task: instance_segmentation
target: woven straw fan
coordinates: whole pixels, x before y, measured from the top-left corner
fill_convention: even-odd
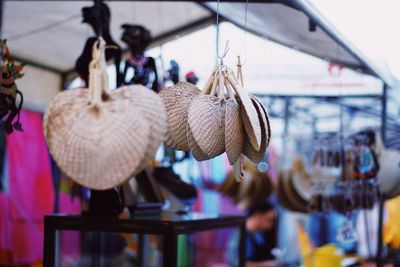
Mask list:
[[[189,148],[186,135],[188,110],[190,103],[194,97],[198,95],[200,91],[195,85],[185,82],[180,82],[173,86],[165,88],[160,92],[160,96],[164,102],[167,113],[167,123],[166,146],[171,148],[188,152]]]
[[[196,142],[190,129],[188,119],[186,123],[186,127],[187,142],[191,152],[196,160],[201,161],[207,160],[210,159],[200,148]],[[210,77],[206,85],[202,91],[202,94],[207,94],[211,92],[213,89],[215,92],[215,87],[217,86],[217,82],[214,78],[216,74],[217,69],[215,68],[210,76]]]
[[[212,158],[222,154],[225,150],[224,111],[224,104],[223,90],[219,90],[218,82],[220,69],[215,74],[213,85],[210,94],[206,94],[209,88],[205,87],[201,94],[193,99],[190,105],[188,113],[188,119],[189,127],[194,139],[198,146],[207,158]]]
[[[266,144],[266,148],[268,147],[270,142],[271,136],[272,135],[271,130],[269,118],[268,114],[266,109],[259,99],[253,95],[251,95],[251,99],[257,102],[259,107],[261,108],[261,110],[264,114],[263,118],[265,118],[265,121],[263,122],[267,122],[265,124],[266,128],[265,130],[267,134]]]
[[[225,102],[225,146],[226,152],[230,165],[234,165],[238,160],[242,152],[243,148],[243,140],[244,136],[243,131],[243,125],[242,120],[240,114],[240,105],[236,102],[234,91],[231,86],[227,78],[227,74],[225,71],[223,74],[224,77],[219,79],[224,81],[224,85],[227,91],[228,98]]]
[[[251,98],[252,102],[256,109],[258,113],[259,120],[262,133],[261,145],[260,150],[257,151],[252,145],[250,141],[248,136],[244,136],[243,154],[249,158],[253,162],[257,163],[263,160],[267,148],[269,143],[270,130],[268,118],[267,118],[264,107],[262,107],[262,104],[253,96],[251,96]]]
[[[93,189],[101,190],[111,188],[120,184],[127,180],[134,171],[139,167],[148,147],[150,127],[143,118],[141,109],[136,107],[128,100],[122,100],[118,89],[112,92],[107,89],[108,81],[106,72],[105,51],[105,42],[100,39],[93,45],[93,59],[89,66],[89,89],[80,88],[68,90],[58,94],[51,102],[44,115],[44,132],[49,149],[60,168],[72,179],[80,184]]]
[[[146,87],[141,85],[132,85],[130,86],[125,86],[117,90],[120,90],[119,95],[123,96],[123,98],[128,98],[132,104],[141,109],[144,117],[150,126],[149,141],[148,147],[144,156],[137,171],[132,175],[134,176],[149,165],[150,161],[154,159],[157,151],[159,147],[164,140],[167,128],[167,122],[166,124],[167,117],[165,108],[162,100],[159,95]]]
[[[257,111],[252,102],[249,95],[239,83],[235,77],[232,70],[229,68],[227,68],[227,77],[233,88],[237,94],[240,100],[241,106],[242,104],[241,114],[246,132],[249,138],[252,145],[257,151],[260,150],[261,144],[261,129]]]

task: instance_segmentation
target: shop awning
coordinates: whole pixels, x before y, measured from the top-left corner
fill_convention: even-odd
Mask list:
[[[75,61],[82,51],[85,42],[88,37],[94,36],[93,30],[86,24],[82,24],[81,9],[86,6],[92,6],[94,1],[31,1],[27,2],[5,1],[3,10],[2,37],[7,38],[13,53],[19,59],[32,65],[41,67],[58,72],[68,72],[73,70]],[[156,40],[173,35],[178,35],[188,30],[193,31],[197,28],[214,22],[212,12],[194,3],[184,2],[133,2],[107,2],[111,12],[111,26],[110,31],[115,40],[123,45],[120,41],[122,31],[120,26],[125,23],[145,25],[152,33]]]
[[[280,0],[252,1],[250,0],[248,5],[247,26],[248,30],[264,38],[306,53],[313,55],[322,59],[334,62],[379,78],[389,85],[394,84],[394,79],[391,74],[377,66],[372,62],[348,40],[336,30],[332,24],[307,0]],[[237,3],[238,1],[227,2],[220,3],[219,8],[220,13],[224,18],[240,27],[244,27],[245,21],[245,11],[246,3]],[[204,4],[212,11],[217,12],[217,3],[213,2]]]
[[[81,52],[85,40],[93,34],[87,25],[81,23],[81,7],[92,5],[93,1],[32,1],[26,2],[4,1],[3,14],[2,37],[8,39],[14,53],[19,59],[36,66],[62,73],[67,73],[73,70],[75,60]],[[393,79],[391,75],[371,63],[368,58],[354,47],[306,0],[249,0],[248,13],[248,27],[249,31],[284,45],[312,55],[350,67],[378,77],[391,86]],[[111,31],[116,41],[120,40],[121,32],[120,25],[124,23],[136,23],[144,25],[150,29],[156,41],[166,41],[215,22],[216,2],[198,1],[107,1],[112,13],[111,24]],[[245,1],[228,1],[222,0],[220,6],[220,13],[227,20],[243,28],[244,20]],[[309,25],[318,25],[315,31],[309,31]]]

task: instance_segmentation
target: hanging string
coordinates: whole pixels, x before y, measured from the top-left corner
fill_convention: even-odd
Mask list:
[[[226,43],[223,55],[221,56],[217,55],[220,62],[220,65],[223,65],[223,60],[227,55],[229,51],[229,41],[226,41]]]
[[[217,6],[216,23],[216,48],[217,60],[219,57],[219,40],[220,36],[219,19],[219,9],[220,1],[218,0],[217,2]]]
[[[244,30],[244,60],[241,64],[241,66],[245,65],[245,64],[247,61],[247,33],[248,29],[247,29],[248,11],[248,0],[246,0],[245,9],[245,13]]]
[[[102,27],[102,1],[100,0],[94,0],[95,13],[96,21],[97,31],[96,33],[97,37],[101,37],[103,36]]]
[[[217,5],[216,24],[216,44],[217,60],[220,65],[223,65],[223,60],[227,55],[229,51],[229,41],[226,41],[226,43],[223,55],[221,57],[219,54],[220,32],[219,13],[219,9],[220,1],[219,0],[217,1]]]

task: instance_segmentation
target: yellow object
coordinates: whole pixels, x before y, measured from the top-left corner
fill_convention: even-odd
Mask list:
[[[314,250],[314,246],[311,241],[306,231],[305,231],[300,223],[297,223],[298,242],[299,244],[300,251],[303,256],[310,254]]]
[[[326,245],[316,249],[312,252],[304,256],[304,265],[307,267],[341,267],[342,256],[338,255],[336,246],[327,244],[329,245]]]
[[[315,248],[310,239],[309,236],[300,223],[298,223],[297,226],[298,239],[300,251],[303,257],[304,265],[307,267],[342,267],[341,262],[343,258],[342,256],[338,255],[338,251],[336,245],[330,244],[317,248]]]
[[[384,204],[386,205],[387,217],[384,226],[383,235],[383,239],[384,243],[389,244],[392,248],[396,249],[400,249],[400,214],[398,211],[400,207],[400,196],[396,197],[396,198],[389,200]]]

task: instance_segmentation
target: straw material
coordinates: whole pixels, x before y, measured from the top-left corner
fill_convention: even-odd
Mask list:
[[[225,150],[225,137],[224,116],[225,104],[222,98],[209,95],[199,95],[190,104],[188,115],[188,122],[195,141],[203,152],[208,158],[212,158],[222,154]]]
[[[142,110],[132,105],[127,101],[116,101],[121,98],[114,96],[120,92],[116,91],[109,95],[109,100],[95,107],[88,105],[88,89],[73,89],[58,94],[52,101],[45,114],[44,126],[46,139],[51,153],[59,166],[69,177],[80,184],[93,189],[101,190],[111,188],[124,182],[139,166],[148,146],[150,127],[142,117]]]
[[[187,137],[187,141],[191,152],[196,160],[201,161],[208,160],[209,158],[200,148],[196,142],[194,138],[190,129],[189,123],[187,123],[187,131],[186,129]]]
[[[251,99],[257,102],[258,103],[258,107],[262,108],[258,110],[262,111],[262,116],[265,128],[266,136],[266,148],[268,148],[270,142],[271,136],[271,131],[269,117],[265,107],[264,106],[258,98],[253,95],[251,95]]]
[[[222,193],[224,195],[229,197],[236,203],[240,202],[239,195],[239,191],[242,183],[236,181],[234,171],[232,170],[230,171],[229,171],[223,183],[218,187],[218,191]]]
[[[237,160],[242,152],[243,146],[243,124],[240,115],[240,106],[232,99],[228,99],[225,103],[225,146],[226,152],[230,165],[234,165]]]
[[[222,194],[226,195],[231,198],[236,203],[240,203],[241,207],[247,208],[257,203],[261,203],[270,196],[274,189],[273,185],[270,178],[265,174],[259,171],[255,165],[249,162],[246,162],[244,168],[244,173],[245,179],[241,182],[236,182],[235,177],[234,170],[231,170],[227,175],[224,181],[218,189]]]
[[[308,201],[311,199],[313,191],[313,181],[311,175],[309,175],[306,171],[304,166],[304,162],[299,158],[295,160],[292,173],[292,181],[294,189],[302,198]]]
[[[239,97],[242,106],[241,110],[241,114],[245,129],[248,136],[252,145],[257,151],[260,150],[262,137],[260,125],[257,111],[252,102],[248,93],[245,91],[232,74],[233,73],[230,69],[229,71],[231,75],[228,75],[228,78],[235,90]]]
[[[281,171],[278,176],[276,188],[276,194],[278,201],[282,207],[283,207],[288,210],[292,210],[292,208],[285,195],[285,193],[283,190],[284,185],[283,184],[284,176],[287,174],[283,171]]]
[[[284,176],[283,183],[283,191],[285,194],[286,199],[287,198],[288,202],[292,208],[293,211],[296,211],[306,213],[308,212],[308,208],[307,201],[302,198],[294,188],[292,182],[292,177],[293,173],[290,171]]]
[[[268,123],[266,119],[265,114],[262,109],[258,103],[258,102],[253,99],[252,98],[252,103],[256,109],[257,111],[262,135],[260,151],[259,149],[258,151],[252,146],[250,138],[248,135],[244,135],[243,154],[253,162],[257,163],[263,160],[266,150],[268,142],[267,133],[268,135]]]
[[[163,138],[166,126],[165,117],[162,102],[157,95],[145,88],[135,86],[123,88],[119,90],[109,91],[104,50],[105,42],[101,38],[93,45],[93,59],[89,66],[89,89],[80,88],[64,91],[57,95],[50,103],[44,117],[44,132],[50,151],[60,168],[72,179],[80,184],[93,189],[102,190],[112,188],[125,182],[131,175],[143,169],[149,159],[154,157],[155,151]]]
[[[269,177],[264,174],[260,172],[254,164],[245,164],[244,171],[244,179],[242,183],[240,183],[239,199],[241,200],[241,205],[246,208],[248,208],[258,203],[262,203],[269,197],[273,190],[273,186]]]
[[[143,168],[147,167],[151,160],[153,160],[159,147],[164,140],[167,128],[166,121],[167,117],[164,105],[159,95],[154,92],[146,87],[139,85],[133,85],[120,88],[120,95],[131,100],[133,105],[137,107],[142,109],[143,115],[150,127],[149,140],[149,144],[145,154],[139,167],[137,171],[132,175],[135,175],[140,172]]]
[[[166,146],[171,148],[185,151],[189,151],[189,146],[187,142],[187,138],[186,129],[187,122],[188,110],[190,103],[194,97],[200,93],[200,91],[195,85],[185,82],[180,82],[174,86],[168,87],[164,89],[160,92],[160,96],[162,99],[165,105],[167,113],[167,123]]]

